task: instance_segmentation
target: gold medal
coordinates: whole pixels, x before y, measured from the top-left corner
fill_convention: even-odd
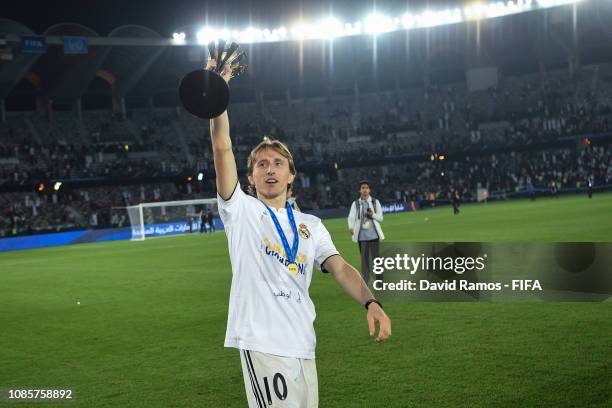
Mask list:
[[[289,263],[287,267],[292,274],[297,275],[298,273],[298,265],[295,263]]]

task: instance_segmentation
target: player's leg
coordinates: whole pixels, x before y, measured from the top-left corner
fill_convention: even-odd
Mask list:
[[[245,352],[242,350],[240,350],[240,356],[244,382],[248,406],[250,408],[261,408],[266,406],[263,401],[263,395],[258,388],[253,378],[252,373],[249,367]]]
[[[318,384],[315,361],[276,356],[264,353],[241,350],[241,360],[248,403],[249,408],[275,407],[284,408],[318,408]]]
[[[367,274],[368,280],[364,282],[369,285],[369,281],[372,269],[374,254],[374,242],[375,241],[371,240],[367,242]]]
[[[301,362],[303,367],[303,371],[308,391],[306,408],[316,408],[319,406],[318,385],[318,376],[317,372],[315,359],[307,359],[309,360],[302,359]]]
[[[367,241],[359,241],[361,261],[361,274],[364,281],[368,284],[369,278],[369,260],[368,256],[369,248]]]
[[[379,257],[380,249],[380,241],[381,240],[377,239],[371,242],[371,260],[370,267],[373,265],[374,259]],[[383,274],[379,274],[381,275],[375,275],[375,279],[378,280],[384,280]]]

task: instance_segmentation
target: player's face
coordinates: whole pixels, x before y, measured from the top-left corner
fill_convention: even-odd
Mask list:
[[[362,198],[367,199],[370,193],[370,188],[367,184],[363,184],[360,188],[360,191]]]
[[[281,195],[285,196],[287,193],[287,185],[293,182],[294,176],[290,171],[288,159],[273,149],[266,148],[261,150],[257,153],[252,174],[249,178],[250,182],[255,185],[257,193],[262,195],[265,199],[273,199]]]

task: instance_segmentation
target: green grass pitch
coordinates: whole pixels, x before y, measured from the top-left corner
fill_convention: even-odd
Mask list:
[[[224,232],[209,236],[196,235],[132,242],[97,243],[0,254],[0,388],[74,388],[76,400],[69,404],[47,404],[43,406],[102,407],[246,407],[238,351],[223,348],[231,273]],[[377,344],[368,336],[364,310],[340,290],[330,276],[315,272],[310,293],[317,307],[317,358],[321,407],[612,407],[612,302],[596,303],[390,303],[385,307],[393,322],[393,336],[385,344]],[[612,242],[612,194],[600,194],[590,200],[583,196],[463,206],[460,216],[453,216],[451,207],[386,216],[383,226],[390,241],[589,241]],[[325,221],[338,248],[348,261],[357,265],[358,249],[350,240],[344,219]],[[8,404],[5,399],[0,406],[33,406],[25,404]]]

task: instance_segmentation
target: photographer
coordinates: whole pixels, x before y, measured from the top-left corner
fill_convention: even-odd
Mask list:
[[[358,243],[359,249],[361,256],[361,273],[364,281],[369,284],[370,266],[373,259],[379,256],[379,242],[385,238],[380,224],[383,220],[383,214],[382,207],[379,201],[370,195],[370,186],[369,182],[364,180],[360,182],[359,186],[360,190],[360,198],[352,203],[348,219],[349,232],[352,236],[352,240]]]

